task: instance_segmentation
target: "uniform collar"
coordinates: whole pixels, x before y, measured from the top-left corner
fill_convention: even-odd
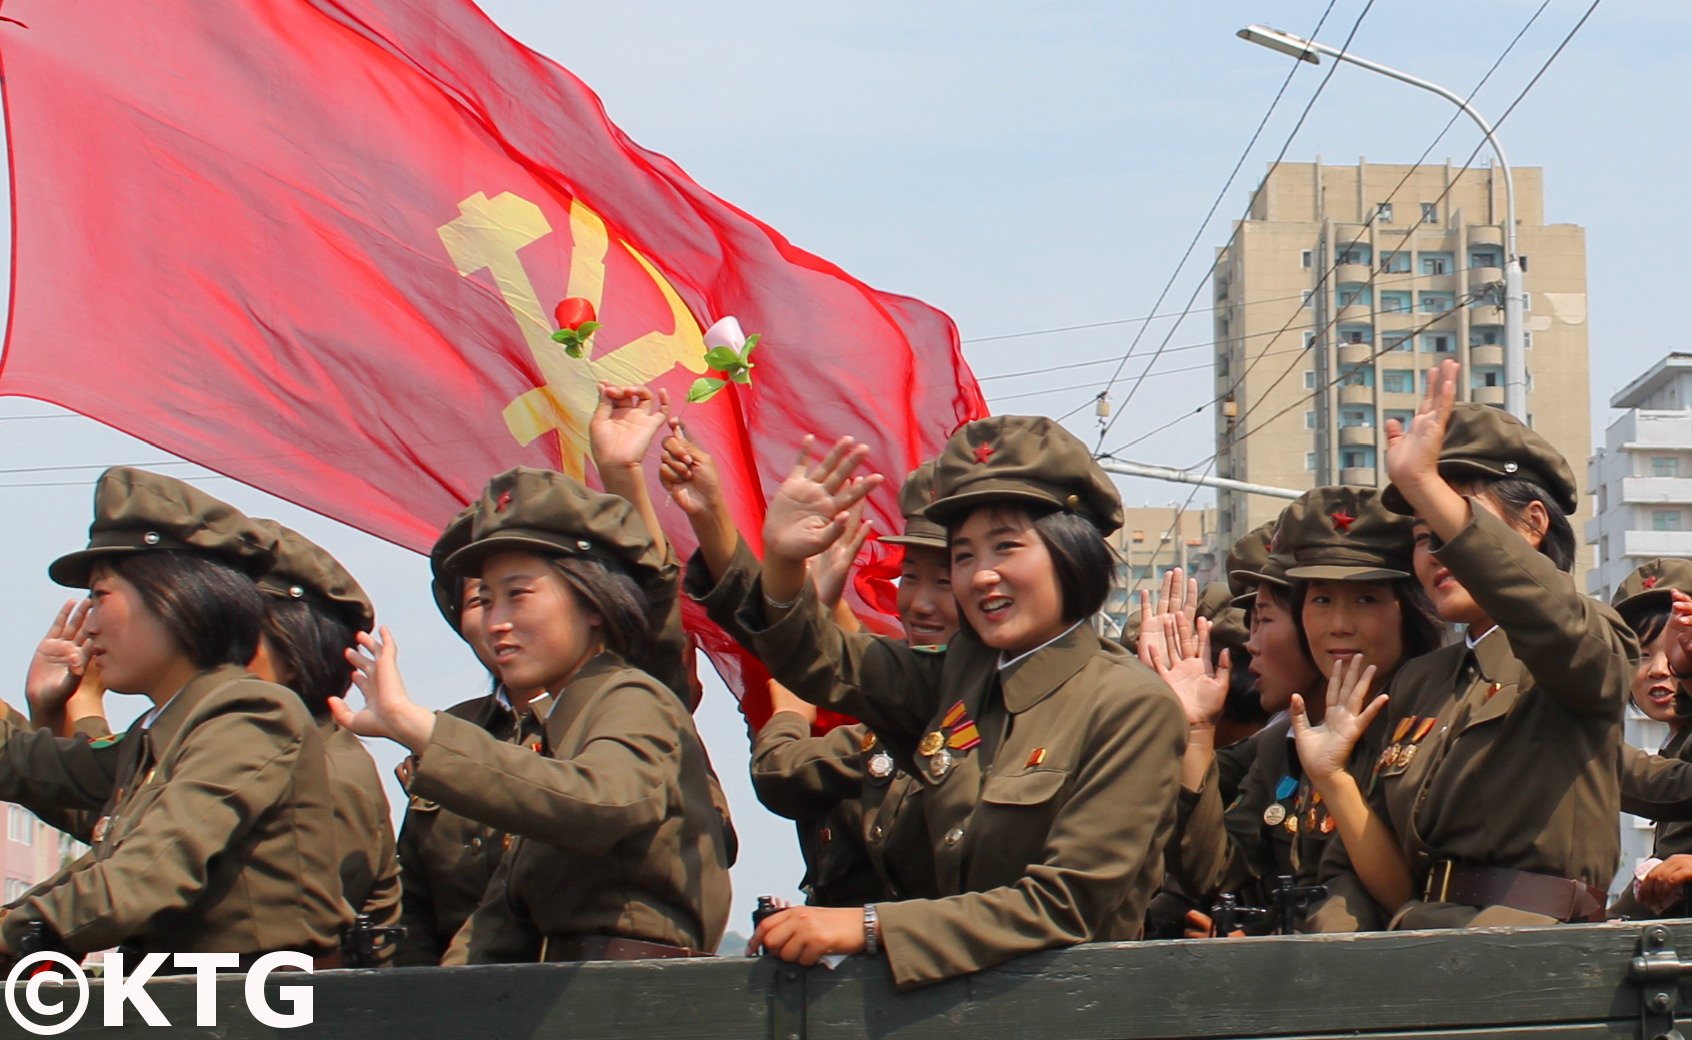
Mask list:
[[[549,747],[557,748],[562,737],[580,714],[582,709],[602,687],[616,680],[616,675],[627,667],[624,661],[612,651],[602,651],[583,664],[559,692],[542,705],[538,696],[531,704],[544,728]]]
[[[1499,633],[1496,624],[1493,629],[1479,637],[1469,648],[1481,677],[1490,682],[1516,681],[1515,668],[1517,664],[1506,635]]]
[[[1002,671],[1015,665],[1043,649],[1059,641],[1072,632],[1084,622],[1078,621],[1069,628],[1036,647],[1007,660],[1003,652],[999,654],[998,669]]]
[[[1097,635],[1086,625],[1078,623],[1052,640],[1000,667],[999,675],[1005,707],[1013,714],[1028,710],[1070,679],[1090,661],[1104,651]]]
[[[214,691],[237,679],[248,678],[258,681],[245,667],[237,665],[223,665],[198,673],[175,695],[161,706],[151,720],[143,725],[142,730],[150,734],[152,746],[161,750],[170,745],[181,732],[197,705]]]

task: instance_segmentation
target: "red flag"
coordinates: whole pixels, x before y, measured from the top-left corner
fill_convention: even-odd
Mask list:
[[[739,528],[756,538],[764,503],[791,465],[801,435],[851,433],[872,445],[870,464],[896,479],[937,450],[952,428],[986,411],[948,318],[922,303],[873,290],[692,182],[672,161],[637,146],[608,120],[596,96],[569,72],[509,39],[467,0],[80,0],[7,0],[0,36],[14,201],[13,293],[0,393],[37,397],[89,415],[181,456],[413,549],[424,547],[490,474],[518,463],[585,471],[585,428],[597,379],[668,387],[677,402],[704,368],[701,329],[726,314],[762,336],[753,383],[685,411],[689,431],[719,458]],[[603,323],[578,361],[549,339],[552,305],[567,296],[588,299]],[[883,531],[899,526],[891,484],[868,507]],[[685,552],[692,543],[680,522],[669,531]]]

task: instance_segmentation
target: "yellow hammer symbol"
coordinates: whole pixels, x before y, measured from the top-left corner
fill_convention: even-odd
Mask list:
[[[626,385],[647,384],[679,365],[696,374],[705,371],[702,330],[668,281],[631,245],[619,238],[618,243],[654,283],[670,310],[671,330],[651,332],[585,360],[570,358],[551,337],[552,325],[521,262],[519,250],[544,238],[553,231],[540,207],[507,191],[491,198],[480,191],[459,203],[460,215],[437,230],[461,276],[470,277],[487,270],[520,331],[544,382],[511,402],[502,412],[508,428],[518,443],[526,446],[545,433],[557,431],[563,471],[579,479],[585,475],[588,447],[587,424],[596,402],[599,380]],[[566,296],[585,297],[600,313],[610,239],[600,217],[578,200],[572,200],[569,213],[572,247]]]

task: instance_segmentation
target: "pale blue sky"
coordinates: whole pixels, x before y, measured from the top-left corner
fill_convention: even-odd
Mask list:
[[[994,375],[1118,357],[1138,329],[1132,324],[989,343],[969,339],[1145,315],[1286,73],[1289,60],[1233,38],[1248,21],[1309,33],[1326,4],[1307,0],[1187,3],[864,3],[842,4],[643,2],[562,5],[555,0],[487,0],[484,7],[508,32],[580,74],[634,139],[675,159],[704,185],[871,284],[922,298],[954,316],[993,410],[1065,414],[1097,393],[1113,364],[1007,379]],[[1595,422],[1607,422],[1607,396],[1665,352],[1686,345],[1656,306],[1685,297],[1686,171],[1691,9],[1665,0],[1608,0],[1499,133],[1517,166],[1544,166],[1548,219],[1587,226]],[[20,678],[30,650],[63,595],[44,577],[47,560],[84,543],[92,481],[103,465],[169,460],[141,443],[35,402],[0,399],[0,531],[12,549],[0,562],[15,621],[0,643]],[[423,559],[224,479],[211,478],[206,489],[298,528],[340,556],[367,586],[404,647],[402,661],[418,699],[440,707],[479,691],[479,669],[435,613]],[[1377,2],[1361,26],[1353,49],[1466,92],[1539,4]],[[1448,119],[1450,107],[1428,95],[1347,66],[1338,72],[1288,153],[1290,161],[1413,161]],[[742,931],[757,894],[792,894],[800,872],[789,826],[759,808],[744,781],[746,740],[732,703],[714,678],[700,720],[735,809],[743,846],[732,926]],[[1108,447],[1209,398],[1209,312],[1198,312],[1171,336],[1169,352],[1118,423]],[[1304,66],[1161,311],[1179,311],[1325,69]],[[1589,0],[1555,0],[1475,102],[1495,119],[1585,9]],[[1209,420],[1196,417],[1135,449],[1139,460],[1184,466],[1209,455]],[[1320,38],[1338,45],[1364,6],[1363,0],[1338,0]],[[1130,505],[1185,499],[1184,487],[1125,481]],[[1475,145],[1475,131],[1459,125],[1430,159],[1461,161]],[[1171,329],[1166,319],[1150,326],[1138,351],[1147,357]],[[1090,407],[1070,424],[1091,443]],[[385,770],[399,757],[393,745],[375,744]],[[113,717],[127,721],[137,705],[117,699]],[[204,477],[199,469],[174,463],[162,471]]]

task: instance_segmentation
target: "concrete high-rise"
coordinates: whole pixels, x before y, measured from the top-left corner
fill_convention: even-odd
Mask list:
[[[1299,489],[1322,484],[1384,485],[1385,422],[1409,419],[1421,398],[1428,368],[1446,357],[1461,361],[1463,398],[1500,407],[1504,405],[1503,228],[1505,205],[1502,175],[1490,168],[1388,165],[1329,166],[1318,163],[1281,163],[1262,184],[1229,245],[1221,250],[1214,275],[1215,393],[1226,400],[1217,408],[1217,474],[1254,483]],[[1525,257],[1524,294],[1529,422],[1570,459],[1586,503],[1584,461],[1591,451],[1584,228],[1544,222],[1542,169],[1514,168],[1518,251]],[[1222,490],[1218,498],[1218,536],[1223,547],[1278,513],[1284,501]],[[1590,553],[1583,548],[1576,578],[1588,567]]]

